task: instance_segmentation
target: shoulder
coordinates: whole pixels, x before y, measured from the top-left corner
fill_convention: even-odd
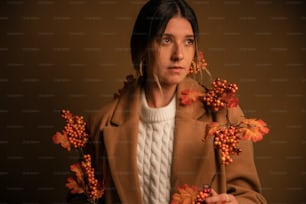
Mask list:
[[[210,107],[206,105],[206,103],[200,100],[195,100],[195,98],[202,94],[206,94],[209,89],[203,85],[193,78],[188,77],[182,81],[178,88],[178,94],[179,100],[181,99],[185,101],[182,103],[188,103],[187,107],[183,107],[189,112],[193,111],[194,112],[201,112],[201,108],[205,110],[205,116],[209,115],[214,119],[212,120],[220,123],[222,123],[220,124],[227,123],[229,119],[229,121],[234,124],[239,122],[244,119],[244,114],[242,110],[238,104],[234,107],[226,107],[222,108],[217,111],[214,110]]]
[[[98,129],[103,129],[103,127],[107,125],[111,119],[111,118],[116,107],[118,103],[119,99],[120,98],[115,99],[111,100],[113,101],[108,102],[101,107],[97,110],[88,116],[88,124],[89,132],[93,133],[93,132]]]
[[[119,94],[117,94],[115,98],[108,102],[102,105],[101,108],[96,111],[90,115],[88,120],[89,126],[91,133],[95,128],[95,130],[100,129],[100,130],[111,123],[111,121],[115,121],[115,123],[118,116],[118,115],[123,116],[121,115],[125,113],[131,108],[130,106],[135,103],[134,101],[136,100],[138,95],[139,95],[140,84],[137,80],[133,80],[129,84],[125,84],[124,88],[120,89]]]
[[[179,90],[183,90],[188,89],[199,91],[205,91],[205,88],[196,80],[190,77],[186,77],[179,85]]]

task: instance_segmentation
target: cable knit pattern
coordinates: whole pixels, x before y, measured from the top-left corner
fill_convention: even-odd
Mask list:
[[[170,181],[171,167],[173,147],[175,108],[176,105],[175,96],[167,106],[160,108],[149,108],[144,94],[142,91],[141,98],[139,131],[137,151],[138,153],[137,164],[138,162],[139,177],[143,202],[145,204],[154,203],[165,204],[170,202],[170,187],[171,189]]]

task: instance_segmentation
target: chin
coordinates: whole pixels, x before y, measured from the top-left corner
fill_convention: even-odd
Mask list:
[[[186,76],[182,77],[172,77],[166,80],[162,80],[164,81],[160,83],[163,85],[170,86],[175,86],[179,84],[184,80]]]

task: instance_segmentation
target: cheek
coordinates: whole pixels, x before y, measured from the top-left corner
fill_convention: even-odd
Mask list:
[[[156,59],[155,64],[160,66],[162,67],[169,64],[169,62],[171,58],[171,52],[169,50],[165,49],[160,49],[158,53],[156,53],[155,58]]]
[[[160,48],[158,52],[157,51],[156,55],[160,60],[162,60],[166,59],[170,57],[172,52],[170,51],[172,50],[170,46],[168,47],[164,47]]]
[[[191,63],[194,59],[195,53],[192,49],[192,51],[187,51],[185,56],[186,62],[186,63],[190,63],[191,65]]]

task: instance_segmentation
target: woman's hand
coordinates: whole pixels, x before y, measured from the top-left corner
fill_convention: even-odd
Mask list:
[[[212,196],[209,197],[205,200],[207,204],[239,204],[235,197],[235,196],[231,195],[233,194],[228,194],[224,193],[220,194],[216,193],[216,191],[212,189],[211,188],[211,192]]]

